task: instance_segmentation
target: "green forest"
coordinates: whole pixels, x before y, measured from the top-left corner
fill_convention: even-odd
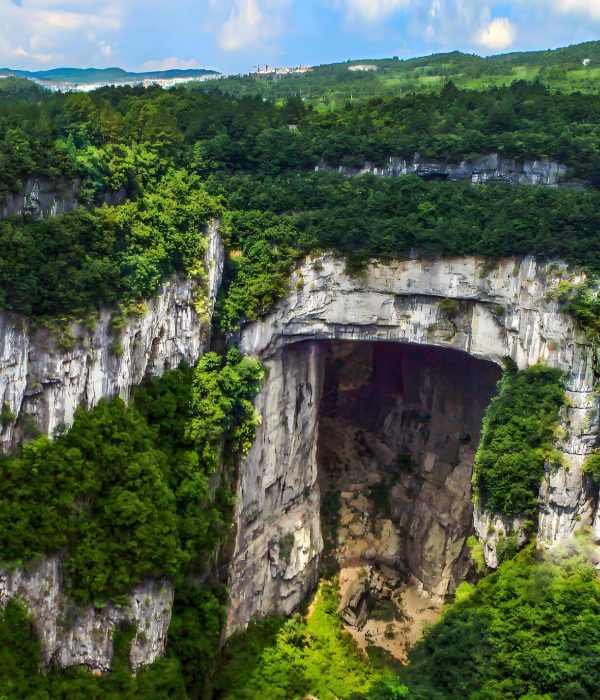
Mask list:
[[[323,112],[298,98],[273,103],[257,97],[234,98],[184,87],[168,91],[155,88],[108,88],[85,94],[49,94],[15,80],[4,80],[0,92],[0,193],[18,192],[29,178],[47,178],[59,184],[79,181],[80,210],[38,221],[19,216],[0,221],[0,241],[5,254],[0,261],[0,308],[40,318],[89,318],[100,305],[133,303],[149,296],[173,273],[197,273],[203,252],[202,228],[217,216],[232,250],[241,252],[228,266],[229,297],[222,303],[221,328],[232,328],[240,318],[255,318],[278,297],[293,265],[309,252],[331,249],[344,255],[356,269],[372,258],[402,258],[417,250],[420,255],[482,255],[488,257],[534,254],[542,258],[560,258],[596,273],[600,270],[596,240],[600,207],[596,179],[600,169],[600,96],[583,94],[557,95],[539,83],[522,82],[482,91],[459,89],[449,82],[440,92],[376,98]],[[455,161],[497,151],[513,158],[551,158],[568,165],[568,177],[588,184],[584,191],[499,185],[479,187],[441,182],[426,182],[414,175],[402,178],[346,177],[312,172],[319,159],[334,165],[360,165],[367,159],[377,163],[392,155],[410,158],[415,154]],[[115,206],[103,204],[108,194],[121,191],[127,201]]]
[[[477,255],[492,269],[499,258],[528,256],[569,266],[549,298],[574,319],[597,352],[600,333],[600,72],[582,65],[582,57],[600,58],[600,41],[561,50],[483,58],[455,53],[410,60],[375,60],[375,73],[348,72],[349,63],[322,66],[305,75],[280,78],[237,77],[169,89],[132,87],[103,88],[87,93],[51,93],[19,77],[0,80],[0,211],[34,179],[51,184],[58,197],[73,185],[79,205],[72,211],[39,219],[25,211],[0,218],[0,311],[55,332],[78,320],[93,328],[101,308],[117,308],[121,322],[176,274],[195,279],[200,311],[206,287],[206,231],[216,220],[226,248],[224,277],[212,322],[213,347],[192,367],[182,366],[133,388],[130,399],[102,399],[92,409],[78,408],[72,428],[59,428],[51,438],[27,433],[28,440],[0,458],[0,561],[3,569],[31,568],[50,555],[62,557],[64,586],[73,608],[126,605],[131,589],[151,577],[174,585],[175,598],[165,657],[133,675],[127,652],[136,630],[125,625],[115,630],[113,671],[96,678],[85,668],[39,672],[42,651],[31,616],[18,599],[0,609],[0,700],[146,699],[151,700],[299,700],[312,695],[321,700],[593,700],[600,685],[600,582],[584,538],[548,552],[529,544],[519,553],[512,533],[503,541],[498,571],[488,571],[475,542],[470,573],[402,665],[373,644],[361,651],[339,617],[340,587],[336,577],[321,579],[313,595],[294,615],[261,618],[225,642],[222,636],[228,598],[223,570],[231,546],[238,466],[251,447],[260,420],[253,403],[269,371],[235,349],[236,334],[247,322],[262,318],[290,289],[290,274],[304,258],[330,252],[344,260],[348,274],[359,276],[371,261]],[[566,404],[563,373],[541,364],[520,372],[509,359],[486,414],[472,480],[476,501],[496,513],[533,519],[545,470],[560,466],[555,444],[559,412]],[[455,163],[494,153],[518,160],[551,159],[567,167],[561,187],[429,181],[413,174],[402,177],[352,176],[314,171],[319,162],[352,168],[413,155]],[[600,482],[600,453],[594,453],[582,467],[590,482]],[[4,404],[0,424],[15,419]]]
[[[409,59],[400,58],[349,60],[345,62],[315,66],[312,71],[303,74],[230,76],[203,87],[205,91],[218,91],[236,98],[252,95],[278,100],[300,96],[311,104],[330,109],[343,105],[349,101],[361,101],[372,97],[389,96],[411,93],[434,93],[450,80],[462,88],[479,89],[508,86],[519,80],[535,81],[556,92],[598,94],[600,48],[597,40],[554,50],[519,52],[482,57],[457,51]],[[374,72],[350,71],[351,67],[365,63],[376,68]],[[591,60],[588,66],[583,65],[584,58]]]

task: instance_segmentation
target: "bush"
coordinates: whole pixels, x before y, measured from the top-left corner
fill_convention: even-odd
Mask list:
[[[558,458],[553,442],[555,430],[558,424],[559,410],[565,400],[561,372],[542,365],[537,365],[519,372],[514,364],[509,362],[498,385],[498,392],[489,405],[483,422],[481,440],[476,456],[473,480],[477,497],[486,508],[510,516],[530,513],[536,511],[539,490],[544,474],[546,464],[555,464]]]
[[[214,686],[217,696],[225,700],[299,699],[306,695],[314,695],[320,698],[352,698],[373,697],[394,699],[404,696],[405,689],[381,665],[360,656],[354,640],[344,629],[337,612],[339,597],[334,586],[327,582],[321,582],[309,614],[305,619],[297,614],[287,621],[281,617],[274,617],[250,623],[246,632],[235,635],[226,644]],[[382,694],[384,686],[388,695]]]
[[[222,536],[232,500],[221,490],[211,499],[207,482],[223,452],[232,460],[244,452],[251,441],[256,421],[251,399],[258,390],[262,374],[259,364],[232,351],[225,359],[212,354],[204,355],[193,374],[185,368],[152,381],[148,387],[134,392],[134,405],[127,407],[120,399],[101,401],[92,411],[78,410],[72,430],[52,441],[42,437],[25,446],[21,455],[1,458],[0,465],[0,560],[20,564],[51,554],[67,552],[64,568],[72,596],[80,602],[118,600],[146,576],[180,578],[189,567],[201,563]]]
[[[597,650],[600,643],[600,581],[584,555],[573,549],[555,553],[548,560],[529,547],[512,560],[501,565],[498,571],[479,582],[474,591],[446,609],[441,621],[431,629],[410,654],[410,665],[399,678],[411,688],[409,697],[425,700],[477,700],[490,699],[515,700],[526,697],[571,698],[591,699],[596,697],[600,674]]]

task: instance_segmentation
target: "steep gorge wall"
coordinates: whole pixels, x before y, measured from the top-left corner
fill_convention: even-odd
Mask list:
[[[440,597],[452,593],[471,569],[467,537],[474,533],[471,480],[483,417],[501,374],[498,365],[473,358],[465,353],[432,346],[392,343],[354,343],[334,341],[321,344],[326,360],[324,390],[319,417],[319,462],[321,490],[340,493],[341,519],[334,543],[334,556],[341,567],[362,567],[374,564],[405,581]],[[322,507],[323,520],[331,517]]]
[[[0,220],[12,216],[26,216],[36,219],[46,218],[58,214],[70,212],[79,206],[79,194],[82,182],[77,178],[72,182],[64,182],[38,177],[31,178],[24,182],[20,191],[7,193],[0,201]],[[123,203],[126,197],[125,189],[106,192],[101,198],[101,203],[115,205]]]
[[[523,369],[540,361],[565,372],[569,405],[561,411],[562,437],[556,447],[562,452],[565,466],[547,475],[540,492],[539,541],[561,541],[596,520],[597,494],[582,475],[581,466],[598,442],[598,398],[594,392],[593,351],[570,317],[560,313],[550,296],[566,266],[539,263],[533,258],[504,260],[497,265],[473,257],[441,260],[421,260],[372,265],[357,278],[346,274],[343,262],[328,254],[320,259],[307,261],[290,280],[293,292],[262,320],[245,327],[239,345],[244,354],[261,357],[270,373],[256,405],[263,419],[254,445],[242,467],[237,510],[237,538],[231,568],[228,632],[243,626],[255,615],[292,609],[309,590],[317,577],[321,544],[316,454],[311,447],[318,432],[318,388],[322,380],[322,364],[315,341],[332,340],[404,342],[448,347],[500,365],[509,356]],[[476,513],[475,520],[490,565],[495,565],[495,541],[509,525],[492,514]],[[312,359],[309,364],[300,353],[296,363],[288,350],[299,342]],[[282,560],[279,543],[294,538],[291,552]],[[447,298],[459,302],[448,307]]]
[[[205,260],[207,279],[202,288],[190,279],[178,278],[165,282],[154,296],[148,300],[141,315],[129,317],[118,334],[110,328],[116,311],[104,309],[92,329],[77,323],[72,326],[74,341],[72,349],[64,350],[48,330],[32,328],[28,320],[0,313],[0,406],[6,407],[13,416],[1,428],[1,446],[6,451],[36,431],[49,435],[71,424],[78,406],[93,407],[101,398],[128,397],[132,387],[150,376],[158,376],[184,362],[193,365],[208,348],[211,317],[223,270],[224,250],[216,220],[208,227]],[[131,646],[130,655],[133,671],[164,654],[173,600],[173,587],[168,581],[148,580],[131,590],[127,605],[77,608],[64,594],[61,556],[53,556],[17,570],[0,569],[0,607],[14,597],[23,602],[31,613],[42,647],[43,664],[67,667],[83,664],[100,671],[109,670],[113,653],[112,639],[115,628],[123,622],[132,623],[136,630]],[[202,306],[204,317],[196,312],[196,302],[199,297],[207,297]]]
[[[41,643],[43,668],[54,666],[65,668],[81,665],[104,672],[110,670],[113,653],[113,634],[122,623],[133,623],[135,630],[130,651],[131,668],[135,673],[141,666],[150,664],[164,654],[174,595],[172,584],[167,581],[147,580],[132,590],[126,605],[118,607],[111,603],[101,608],[90,606],[81,609],[76,607],[64,593],[61,557],[55,556],[42,560],[26,570],[0,571],[0,607],[14,597],[24,603],[32,614],[34,626]]]
[[[0,425],[0,445],[5,450],[37,431],[51,436],[55,430],[71,425],[77,406],[93,407],[102,398],[120,396],[127,400],[131,388],[149,376],[158,376],[184,362],[193,365],[208,347],[211,315],[222,275],[224,260],[224,252],[217,223],[209,225],[205,262],[208,278],[206,289],[201,289],[190,279],[178,278],[163,283],[157,293],[146,302],[142,315],[129,317],[121,331],[113,332],[112,323],[118,312],[111,309],[102,309],[93,329],[79,323],[72,324],[73,347],[66,351],[49,330],[35,329],[29,320],[0,312],[0,405],[13,417]],[[196,297],[205,295],[208,299],[208,318],[201,318],[195,310]]]
[[[396,177],[412,174],[428,179],[447,179],[453,181],[469,181],[474,184],[490,182],[500,182],[515,184],[556,187],[562,185],[567,172],[566,165],[544,159],[519,161],[507,158],[496,153],[486,155],[471,161],[463,161],[459,163],[449,163],[437,160],[424,159],[417,152],[411,161],[400,157],[390,157],[381,165],[376,165],[371,162],[366,162],[362,169],[352,168],[346,166],[332,167],[321,161],[315,169],[350,176],[355,176],[369,173],[377,176]],[[569,182],[567,186],[578,186]]]
[[[241,468],[235,519],[237,524],[235,555],[229,567],[230,606],[227,633],[231,633],[255,616],[278,612],[289,614],[301,603],[307,592],[317,582],[319,557],[322,546],[319,512],[320,502],[316,456],[317,448],[318,413],[322,387],[323,359],[316,343],[289,348],[269,358],[262,357],[268,378],[256,401],[256,408],[261,417],[261,424],[248,456]],[[289,557],[284,556],[282,544],[291,534],[293,541]]]

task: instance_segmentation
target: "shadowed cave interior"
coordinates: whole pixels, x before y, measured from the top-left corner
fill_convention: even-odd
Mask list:
[[[473,532],[471,482],[483,416],[501,375],[500,367],[462,352],[438,347],[380,342],[323,341],[324,362],[323,391],[319,414],[318,465],[322,502],[321,515],[324,545],[321,569],[324,576],[339,572],[342,616],[361,648],[371,644],[382,647],[401,660],[409,647],[420,636],[424,623],[436,620],[441,603],[469,575],[471,564],[467,539]]]

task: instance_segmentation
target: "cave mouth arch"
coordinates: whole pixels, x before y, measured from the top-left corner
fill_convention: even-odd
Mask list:
[[[385,625],[371,624],[373,605],[379,606],[379,622],[393,621],[393,606],[380,603],[402,593],[405,599],[422,591],[438,601],[455,592],[456,586],[468,576],[471,566],[467,538],[474,533],[471,478],[483,417],[501,375],[500,366],[460,351],[441,347],[406,343],[331,340],[318,342],[323,376],[318,418],[317,466],[321,501],[321,525],[324,543],[320,572],[338,571],[342,595],[341,612],[349,625],[360,630],[367,625],[367,637],[383,636]],[[416,600],[404,617],[415,616]]]

